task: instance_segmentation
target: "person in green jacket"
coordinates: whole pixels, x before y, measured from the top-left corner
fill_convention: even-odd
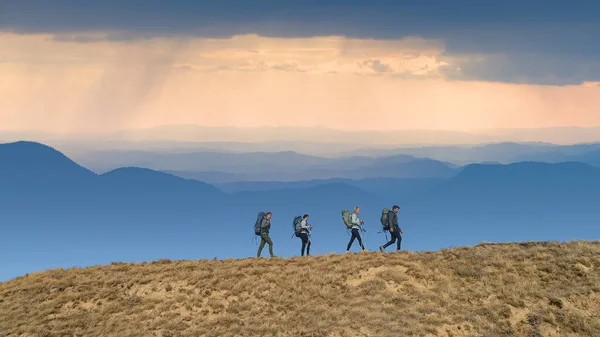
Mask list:
[[[270,257],[276,257],[273,252],[273,243],[269,235],[271,225],[270,220],[272,216],[272,212],[267,212],[260,226],[261,238],[261,242],[259,246],[257,254],[257,258],[259,258],[264,247],[266,243],[269,245],[269,249]]]

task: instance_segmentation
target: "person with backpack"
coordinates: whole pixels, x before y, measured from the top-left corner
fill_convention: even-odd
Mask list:
[[[394,205],[391,211],[387,212],[387,224],[384,224],[384,230],[389,230],[391,237],[390,241],[384,245],[379,247],[381,252],[384,252],[385,249],[396,242],[397,244],[397,251],[401,251],[401,244],[403,231],[400,228],[398,224],[397,213],[399,210],[399,206]]]
[[[313,226],[310,224],[308,224],[309,215],[308,214],[304,214],[300,223],[300,230],[299,237],[300,237],[302,241],[301,256],[304,256],[305,250],[306,248],[306,255],[310,257],[310,248],[311,244],[310,237],[310,230]]]
[[[269,235],[271,225],[270,220],[272,216],[272,212],[266,212],[262,218],[262,220],[259,218],[257,222],[260,222],[259,226],[255,230],[257,234],[260,234],[261,240],[258,250],[257,254],[257,258],[259,258],[264,247],[266,243],[269,245],[269,249],[270,257],[276,257],[273,252],[273,243]],[[260,218],[260,213],[259,216]]]
[[[361,226],[364,224],[364,220],[360,219],[357,215],[361,212],[359,207],[354,207],[354,210],[352,214],[350,219],[351,229],[351,238],[347,246],[346,253],[348,253],[355,239],[357,239],[359,244],[363,251],[367,251],[363,244],[362,239],[360,235]]]

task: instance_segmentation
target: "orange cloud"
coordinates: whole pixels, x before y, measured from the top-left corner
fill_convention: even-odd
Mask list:
[[[583,82],[582,85],[584,87],[589,87],[593,88],[594,87],[598,87],[600,86],[600,82]]]
[[[101,34],[85,39],[56,38],[52,36],[2,34],[0,39],[0,124],[3,129],[41,129],[51,131],[106,131],[169,124],[233,125],[237,126],[286,125],[308,126],[319,125],[348,130],[440,129],[465,130],[493,128],[600,125],[597,108],[600,104],[600,87],[587,85],[563,86],[513,85],[500,83],[451,81],[443,78],[443,69],[453,67],[452,60],[441,61],[444,48],[443,43],[417,38],[408,38],[393,41],[348,39],[341,37],[319,37],[299,39],[273,38],[247,35],[224,39],[152,39],[118,43],[104,40]]]

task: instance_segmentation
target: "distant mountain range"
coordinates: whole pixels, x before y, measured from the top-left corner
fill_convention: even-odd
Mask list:
[[[316,151],[318,145],[302,143],[183,143],[172,142],[134,143],[88,144],[57,142],[78,162],[96,172],[104,172],[124,166],[144,167],[167,172],[183,177],[192,178],[214,183],[241,181],[280,180],[290,181],[333,178],[338,177],[357,179],[386,176],[401,178],[444,178],[456,174],[458,170],[448,170],[475,163],[499,163],[506,164],[524,161],[558,162],[577,161],[600,167],[600,143],[568,145],[564,146],[544,143],[503,143],[467,146],[430,146],[403,148],[358,147],[350,150],[343,144],[324,144]],[[306,154],[320,151],[327,153],[322,155]],[[102,146],[113,149],[92,150]],[[309,152],[282,150],[292,148]],[[137,146],[147,150],[131,150]]]
[[[373,171],[366,175],[355,167],[339,167],[334,159],[347,158],[354,163],[367,163],[378,157],[392,157],[400,155],[437,161],[451,168],[477,163],[499,163],[506,164],[525,161],[557,162],[576,161],[600,167],[600,128],[559,127],[555,128],[488,130],[468,132],[424,130],[412,130],[357,132],[316,127],[266,127],[256,128],[208,127],[193,125],[173,125],[137,130],[125,130],[117,133],[89,135],[83,134],[55,135],[36,132],[12,132],[0,131],[0,140],[35,139],[58,148],[82,165],[98,173],[126,166],[144,167],[214,183],[241,181],[279,180],[293,181],[342,177],[355,179],[388,176],[391,169],[395,173],[391,177],[406,178],[424,177],[433,178],[444,178],[449,176],[448,170],[439,167],[420,170],[429,174],[414,175],[409,168],[388,167]],[[336,173],[342,169],[351,171],[341,176]],[[277,175],[265,175],[267,171]]]
[[[598,167],[598,151],[600,151],[600,143],[565,145],[559,145],[544,143],[516,143],[506,142],[502,143],[467,146],[428,146],[412,148],[379,149],[375,148],[360,149],[344,152],[341,156],[368,156],[373,157],[388,156],[400,154],[429,158],[461,165],[486,162],[495,162],[507,164],[524,161],[556,162],[569,161],[579,161]]]
[[[97,172],[103,172],[116,168],[126,166],[144,167],[162,171],[181,177],[200,180],[211,183],[225,183],[241,181],[291,181],[338,178],[357,179],[389,177],[387,178],[447,178],[457,175],[462,166],[477,163],[493,164],[498,163],[506,164],[525,161],[555,162],[574,161],[600,167],[600,143],[559,146],[551,144],[539,144],[502,143],[468,147],[464,146],[447,146],[393,149],[368,149],[346,152],[334,157],[325,157],[303,154],[291,151],[267,152],[234,152],[200,151],[179,149],[175,152],[159,151],[97,151],[76,154],[77,161]]]
[[[411,145],[442,144],[469,144],[499,142],[546,142],[563,144],[568,143],[595,142],[600,141],[600,127],[558,127],[523,129],[494,129],[471,131],[429,130],[415,130],[411,129],[382,131],[353,131],[339,130],[322,127],[289,127],[285,126],[275,127],[238,128],[234,127],[210,127],[195,125],[164,125],[145,129],[125,130],[111,135],[111,139],[122,140],[166,140],[210,142],[219,141],[252,142],[287,141],[303,141],[323,143],[335,142],[344,143],[397,144]]]
[[[93,152],[81,157],[78,162],[99,172],[123,166],[144,167],[162,171],[185,178],[190,178],[215,183],[250,180],[258,181],[263,180],[292,181],[316,179],[342,178],[357,179],[377,177],[406,178],[447,178],[456,174],[458,167],[453,164],[401,154],[376,158],[361,156],[334,158],[311,156],[290,151],[280,152],[262,152],[240,153],[210,152],[168,153],[137,151],[108,152]]]
[[[123,167],[101,174],[96,174],[50,147],[34,142],[0,144],[0,222],[5,227],[0,244],[0,263],[25,271],[55,265],[76,265],[102,262],[117,257],[121,260],[139,260],[158,258],[237,257],[254,255],[256,247],[252,243],[252,226],[257,212],[269,210],[274,213],[272,234],[279,255],[297,254],[297,240],[290,240],[293,215],[309,213],[314,224],[315,252],[343,251],[348,238],[340,218],[340,210],[360,206],[368,232],[364,233],[367,244],[373,249],[385,239],[378,233],[381,208],[397,204],[401,205],[400,221],[406,232],[405,248],[414,250],[431,249],[483,241],[599,238],[600,232],[597,221],[600,216],[600,170],[587,164],[570,162],[557,164],[522,162],[508,165],[494,164],[472,164],[459,169],[445,166],[444,170],[454,170],[454,175],[444,178],[424,178],[414,179],[387,177],[354,179],[339,178],[290,182],[267,181],[224,183],[214,185],[145,168]],[[390,172],[396,167],[402,170],[406,164],[421,163],[420,159],[400,156],[372,160]],[[353,170],[367,170],[374,167],[355,166]]]

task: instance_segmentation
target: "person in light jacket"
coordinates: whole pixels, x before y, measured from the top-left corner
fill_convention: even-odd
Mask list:
[[[367,251],[363,244],[362,239],[360,235],[361,226],[365,223],[363,220],[359,218],[360,211],[360,207],[354,207],[354,211],[351,216],[351,221],[352,225],[351,230],[352,235],[350,240],[347,246],[346,252],[347,254],[356,238],[360,246],[363,251]]]
[[[313,226],[312,225],[308,223],[309,215],[305,213],[300,224],[300,237],[302,241],[301,256],[305,256],[304,255],[306,249],[306,255],[310,257],[310,249],[311,245],[310,236],[310,230],[311,230]]]

